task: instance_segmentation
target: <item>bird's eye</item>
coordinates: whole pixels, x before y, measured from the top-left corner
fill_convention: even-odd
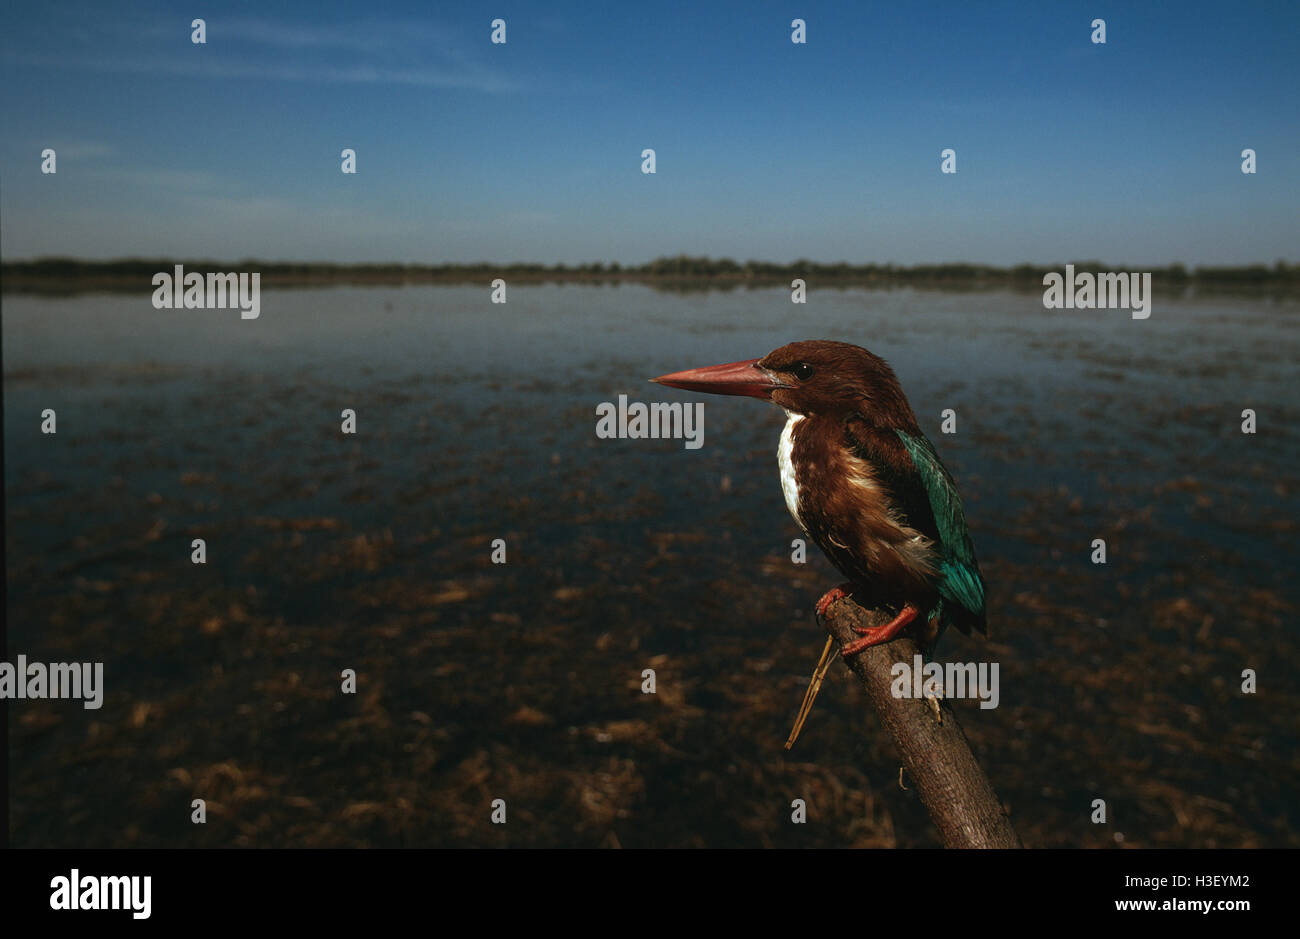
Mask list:
[[[805,381],[812,377],[814,370],[808,363],[800,362],[795,364],[791,371],[800,381]]]

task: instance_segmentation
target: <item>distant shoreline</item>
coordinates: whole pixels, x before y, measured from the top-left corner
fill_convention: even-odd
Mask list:
[[[221,262],[205,259],[126,259],[106,261],[49,258],[0,264],[0,290],[6,293],[71,294],[87,292],[152,291],[151,278],[158,272],[171,272],[177,263],[194,272],[233,271],[260,272],[264,287],[441,285],[488,285],[498,277],[510,284],[572,283],[599,285],[633,283],[671,291],[686,291],[786,286],[795,278],[804,278],[808,288],[847,287],[946,289],[959,290],[1002,289],[1041,291],[1046,273],[1064,271],[1065,262],[1055,266],[1021,265],[1010,267],[957,263],[921,265],[822,263],[801,260],[786,264],[679,256],[660,259],[638,266],[597,263],[572,265],[514,264],[347,264],[246,260]],[[1181,265],[1149,269],[1155,286],[1165,292],[1193,289],[1209,292],[1300,294],[1300,266],[1279,261],[1271,265],[1187,268]],[[1071,262],[1078,271],[1124,271],[1144,269],[1087,260]]]

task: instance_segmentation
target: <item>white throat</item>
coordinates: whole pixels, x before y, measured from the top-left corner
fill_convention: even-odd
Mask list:
[[[778,457],[781,485],[787,507],[793,518],[806,533],[806,528],[799,514],[799,494],[793,459],[794,433],[796,425],[803,419],[804,415],[787,411],[788,419],[781,435],[778,447]]]

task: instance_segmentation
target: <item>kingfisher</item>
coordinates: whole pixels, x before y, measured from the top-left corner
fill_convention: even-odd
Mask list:
[[[651,380],[660,384],[693,391],[767,399],[782,408],[788,417],[777,450],[781,485],[788,510],[804,533],[813,539],[847,581],[825,593],[815,606],[819,618],[839,598],[851,596],[896,614],[889,623],[873,628],[853,627],[860,637],[840,649],[845,658],[907,632],[929,650],[950,624],[969,636],[972,629],[986,635],[985,586],[954,480],[920,427],[891,366],[865,348],[844,342],[811,340],[789,343],[757,359],[681,371]]]

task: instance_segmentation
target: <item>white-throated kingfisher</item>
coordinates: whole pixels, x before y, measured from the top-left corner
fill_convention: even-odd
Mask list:
[[[897,613],[890,623],[872,628],[854,627],[861,637],[841,649],[845,657],[909,631],[928,649],[949,624],[964,632],[986,632],[984,584],[954,481],[921,429],[892,369],[883,359],[860,347],[842,342],[814,340],[790,343],[758,359],[677,372],[651,380],[686,390],[768,399],[789,415],[777,449],[781,483],[789,513],[849,581],[825,593],[815,608],[820,617],[840,597],[854,595],[867,606],[880,606]]]

